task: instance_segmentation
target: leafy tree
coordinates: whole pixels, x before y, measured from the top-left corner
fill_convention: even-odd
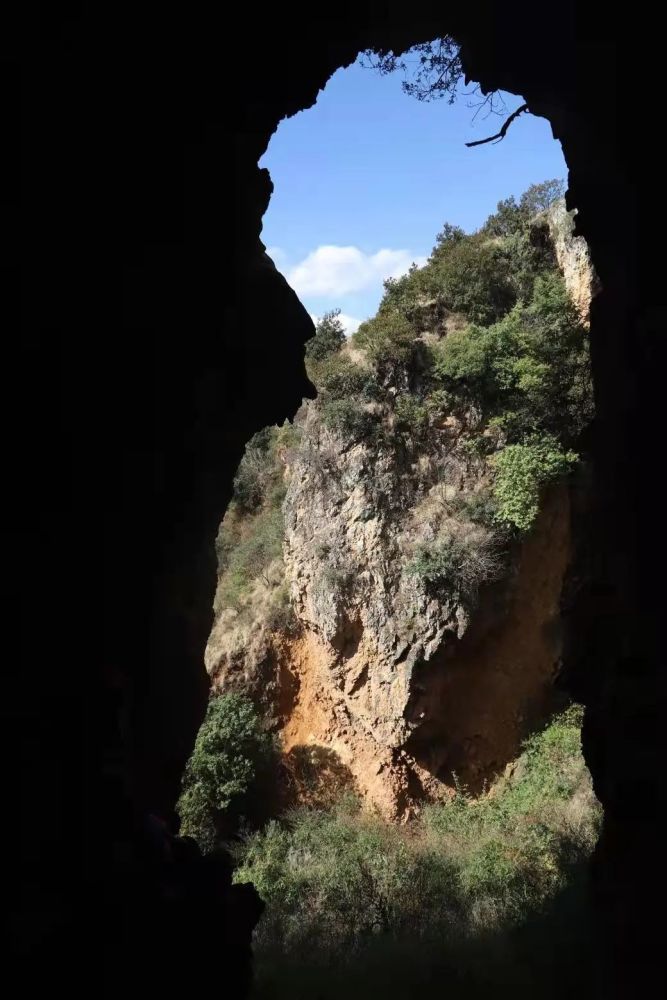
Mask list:
[[[429,408],[417,395],[410,392],[399,392],[395,399],[394,406],[394,416],[396,427],[411,433],[426,429],[429,419]]]
[[[369,50],[364,53],[363,60],[365,65],[378,71],[383,76],[399,70],[406,74],[401,86],[404,92],[420,101],[427,101],[444,98],[452,105],[456,99],[458,89],[464,75],[458,43],[449,35],[430,42],[418,44],[411,48],[405,56],[397,57],[393,52],[381,53]],[[412,69],[412,79],[407,78],[407,73]]]
[[[369,373],[344,354],[333,354],[322,361],[320,365],[316,384],[319,391],[326,400],[335,399],[348,399],[365,391],[369,378]]]
[[[384,281],[384,292],[379,309],[379,313],[397,312],[411,324],[419,321],[423,300],[431,294],[427,288],[426,277],[426,269],[417,267],[413,262],[407,273],[397,278],[389,278]]]
[[[540,492],[544,485],[565,475],[579,457],[572,451],[564,452],[555,439],[544,437],[531,439],[525,443],[507,446],[491,459],[498,473],[494,486],[494,495],[497,502],[497,519],[525,533],[531,528],[539,511]]]
[[[182,780],[182,791],[177,807],[181,820],[181,833],[195,838],[204,850],[212,850],[221,832],[229,833],[241,815],[252,818],[258,815],[258,802],[253,799],[253,793],[273,762],[274,748],[272,737],[263,731],[258,717],[250,701],[238,694],[230,693],[211,699]]]
[[[333,398],[322,402],[322,416],[325,425],[332,430],[352,440],[369,437],[372,433],[374,424],[372,415],[364,408],[362,403],[359,399],[349,398]]]
[[[306,369],[309,377],[316,386],[320,378],[320,369],[322,362],[339,352],[346,339],[343,326],[339,318],[340,314],[340,308],[325,313],[317,323],[315,336],[306,343],[305,354]]]
[[[502,251],[507,259],[510,277],[517,301],[528,303],[532,298],[536,281],[539,277],[550,273],[555,274],[557,268],[554,249],[548,226],[532,223],[509,235],[503,241]]]
[[[515,441],[522,434],[536,431],[549,433],[569,443],[575,440],[592,415],[592,397],[588,340],[575,309],[570,301],[560,275],[552,273],[536,279],[532,301],[527,306],[518,308],[502,321],[495,333],[504,350],[503,355],[494,359],[493,367],[497,386],[503,397],[503,407],[510,418],[505,421],[506,430]]]
[[[352,437],[362,436],[370,429],[370,416],[364,408],[364,403],[372,392],[373,373],[356,364],[343,353],[335,353],[324,358],[318,365],[316,383],[318,394],[318,404],[325,425],[339,433]]]
[[[512,284],[507,258],[500,248],[477,236],[471,236],[464,239],[452,239],[442,244],[433,258],[433,263],[429,270],[429,284],[433,291],[449,309],[461,313],[473,322],[487,324],[496,321],[514,305],[516,297]]]
[[[451,333],[434,351],[434,372],[448,385],[476,400],[491,419],[503,429],[510,441],[519,441],[524,434],[544,432],[561,437],[567,442],[574,441],[592,415],[592,398],[587,337],[559,275],[551,272],[535,279],[532,301],[527,305],[519,304],[498,322],[488,327],[473,324],[462,330]]]
[[[520,197],[518,203],[513,195],[499,202],[495,213],[490,216],[483,227],[483,231],[494,237],[505,237],[522,231],[529,222],[542,212],[546,210],[564,194],[564,182],[559,179],[552,179],[543,182],[532,184]]]
[[[498,202],[496,210],[487,220],[482,230],[491,237],[506,237],[521,230],[528,218],[527,214],[523,207],[517,203],[513,195]]]
[[[563,180],[556,178],[533,184],[522,194],[520,201],[520,208],[529,219],[548,209],[556,201],[563,197],[565,186]]]
[[[363,348],[381,379],[391,378],[400,369],[408,370],[416,348],[416,332],[413,326],[405,316],[392,309],[381,309],[373,319],[367,321],[360,326],[353,338],[355,345]]]
[[[454,245],[459,243],[467,237],[464,230],[459,227],[446,222],[441,231],[437,234],[435,244],[430,257],[430,261],[434,262],[445,253]]]

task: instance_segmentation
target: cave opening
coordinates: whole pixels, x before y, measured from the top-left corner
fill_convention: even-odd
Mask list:
[[[574,561],[575,503],[585,503],[585,431],[592,417],[587,331],[595,280],[587,249],[564,202],[564,159],[546,121],[524,115],[498,146],[476,140],[473,126],[493,136],[523,105],[514,95],[461,87],[457,103],[437,108],[407,100],[391,74],[377,74],[368,55],[333,76],[314,108],[281,123],[261,164],[269,170],[274,189],[261,233],[267,256],[306,305],[316,328],[306,346],[306,371],[317,392],[291,420],[255,432],[236,471],[233,497],[218,531],[215,619],[205,655],[212,696],[179,803],[184,831],[206,850],[232,838],[239,881],[255,883],[268,907],[257,929],[258,995],[327,995],[383,978],[386,995],[407,996],[444,969],[479,988],[509,977],[519,989],[563,989],[550,979],[558,952],[576,942],[577,961],[567,967],[579,987],[586,972],[585,871],[601,816],[580,750],[581,711],[558,684],[562,656],[561,611]],[[199,796],[196,767],[214,767],[215,754],[238,758],[257,772],[252,782],[234,773],[215,817]],[[416,881],[432,902],[418,915],[411,895]],[[549,955],[535,962],[526,959],[543,937],[550,939]]]
[[[309,392],[302,366],[303,343],[314,333],[306,312],[264,256],[258,238],[270,191],[268,176],[256,167],[280,119],[311,106],[328,77],[370,44],[403,51],[416,40],[452,29],[462,41],[462,60],[471,78],[525,97],[532,112],[545,116],[562,143],[569,169],[568,197],[604,287],[591,306],[591,345],[596,401],[591,488],[571,497],[580,517],[578,544],[584,568],[566,596],[562,642],[568,689],[586,706],[582,740],[605,820],[592,865],[604,997],[648,996],[662,973],[664,762],[664,503],[649,474],[661,453],[667,340],[662,253],[664,165],[654,143],[663,40],[641,3],[612,18],[607,10],[566,0],[555,15],[524,0],[471,5],[344,3],[303,16],[282,6],[239,8],[233,29],[226,12],[123,4],[113,6],[72,4],[8,22],[2,56],[9,98],[20,91],[7,120],[10,171],[3,189],[6,297],[25,325],[7,328],[4,384],[6,581],[3,597],[9,620],[3,735],[7,740],[4,800],[13,805],[8,872],[9,947],[25,995],[43,996],[57,983],[87,995],[92,969],[104,997],[129,989],[181,997],[185,990],[247,992],[250,928],[258,915],[252,892],[231,891],[221,875],[204,859],[177,839],[173,808],[209,692],[202,654],[211,628],[215,567],[212,545],[246,441],[260,428],[281,423]],[[72,941],[89,962],[72,963]],[[642,89],[633,86],[633,68],[642,71]],[[37,588],[41,576],[58,584]]]

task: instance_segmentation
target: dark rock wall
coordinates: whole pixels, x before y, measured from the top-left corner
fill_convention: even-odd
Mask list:
[[[604,289],[594,304],[591,325],[598,417],[593,434],[594,502],[587,516],[586,577],[570,610],[569,684],[586,703],[585,750],[607,818],[594,869],[602,939],[617,962],[604,990],[637,991],[659,953],[659,904],[665,893],[657,818],[664,799],[662,596],[665,550],[661,470],[665,344],[663,171],[654,118],[661,90],[660,34],[644,2],[619,10],[567,0],[549,11],[520,0],[472,5],[341,2],[323,12],[245,6],[228,13],[212,6],[116,3],[24,4],[2,32],[3,236],[3,545],[5,804],[10,814],[7,892],[11,945],[22,960],[25,983],[68,982],[71,993],[101,985],[111,964],[118,984],[144,953],[140,931],[106,903],[122,858],[130,852],[141,869],[144,818],[151,810],[169,819],[181,770],[207,697],[202,659],[214,586],[212,544],[243,443],[255,429],[291,415],[308,389],[300,359],[311,322],[286,285],[262,258],[257,243],[271,180],[255,166],[280,118],[312,104],[330,74],[370,44],[397,48],[450,31],[459,35],[470,77],[524,96],[533,112],[549,117],[570,168],[569,196]],[[145,906],[162,914],[159,892],[145,889]],[[96,972],[83,974],[80,955],[87,955]]]

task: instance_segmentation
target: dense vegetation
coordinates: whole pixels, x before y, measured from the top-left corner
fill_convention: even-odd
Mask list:
[[[454,594],[464,603],[474,602],[480,586],[502,575],[509,545],[533,527],[545,487],[563,478],[578,460],[577,446],[582,431],[593,416],[587,335],[558,270],[546,212],[563,190],[559,181],[533,185],[520,199],[506,198],[478,232],[468,235],[449,223],[442,228],[428,263],[388,282],[378,312],[346,343],[335,313],[325,316],[307,350],[307,368],[318,390],[317,406],[324,426],[349,441],[365,441],[371,446],[413,456],[439,454],[442,423],[454,418],[460,427],[456,448],[463,463],[477,462],[476,478],[485,488],[449,500],[449,516],[423,541],[416,541],[409,566],[433,591]]]
[[[451,522],[442,535],[416,547],[410,567],[434,588],[450,586],[472,600],[482,584],[501,573],[503,551],[511,540],[529,531],[538,513],[543,489],[563,476],[576,464],[578,438],[593,414],[587,336],[558,271],[546,213],[562,192],[561,182],[549,181],[531,186],[519,199],[506,198],[476,234],[467,234],[449,223],[442,227],[427,265],[387,282],[378,312],[347,341],[336,311],[323,315],[306,350],[306,369],[319,394],[313,405],[325,428],[346,440],[410,455],[435,454],[443,420],[454,417],[461,425],[459,448],[464,457],[481,464],[488,482],[483,494],[461,496],[457,503],[469,522],[462,532],[453,532]],[[234,497],[220,530],[217,547],[220,572],[216,608],[228,608],[251,621],[253,604],[270,609],[276,623],[289,627],[290,613],[281,568],[286,457],[298,443],[299,425],[265,428],[250,440],[236,476]]]
[[[342,990],[353,996],[365,995],[370,983],[385,996],[416,997],[434,979],[446,975],[450,996],[481,996],[493,984],[504,983],[512,995],[531,995],[538,984],[543,996],[557,996],[562,988],[560,951],[568,948],[568,969],[581,976],[590,944],[586,922],[584,865],[597,837],[600,814],[580,748],[581,711],[576,705],[564,710],[525,742],[522,754],[483,795],[474,799],[460,786],[449,800],[427,806],[408,826],[396,826],[363,809],[353,792],[327,774],[328,788],[323,790],[319,767],[301,769],[302,793],[309,804],[269,820],[270,783],[277,778],[275,748],[248,700],[232,694],[212,699],[184,778],[179,808],[183,834],[193,836],[207,852],[245,830],[231,849],[236,861],[235,880],[254,883],[267,906],[256,934],[257,994],[269,996],[337,998]],[[544,981],[553,962],[554,982]]]
[[[238,853],[237,881],[253,881],[268,906],[257,933],[260,982],[267,990],[284,988],[292,996],[305,996],[316,981],[320,997],[336,996],[340,988],[362,987],[372,965],[378,966],[374,986],[397,996],[410,995],[404,984],[425,975],[421,963],[429,951],[450,963],[458,976],[466,971],[476,981],[494,973],[475,967],[491,935],[515,936],[528,918],[538,918],[567,886],[594,844],[600,815],[580,751],[580,712],[573,706],[528,740],[511,773],[499,779],[486,795],[473,800],[461,788],[449,802],[428,806],[410,826],[394,826],[361,810],[353,796],[343,797],[329,810],[299,809],[248,837]],[[508,960],[506,940],[501,961]]]
[[[254,603],[261,603],[265,618],[285,628],[289,627],[291,616],[286,590],[283,583],[282,558],[284,523],[282,507],[285,494],[283,458],[294,444],[298,433],[287,420],[282,427],[267,427],[256,433],[247,444],[234,481],[234,495],[221,525],[216,542],[218,566],[218,584],[215,609],[231,609],[239,619],[252,620]]]
[[[204,851],[211,851],[221,838],[235,832],[242,820],[259,822],[265,816],[265,804],[262,800],[267,790],[267,782],[274,777],[273,768],[275,749],[273,739],[265,732],[250,702],[237,694],[230,693],[211,699],[183,777],[181,794],[177,806],[181,821],[181,834],[195,838]]]

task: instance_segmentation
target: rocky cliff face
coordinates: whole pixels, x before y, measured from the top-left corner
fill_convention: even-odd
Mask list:
[[[598,285],[592,266],[588,247],[583,237],[574,235],[574,215],[567,211],[564,200],[557,200],[548,211],[548,225],[552,237],[558,265],[563,275],[566,287],[583,323],[588,327],[591,302]]]
[[[464,406],[442,405],[415,432],[415,416],[406,431],[397,400],[410,394],[395,373],[384,377],[382,392],[357,405],[382,432],[360,434],[329,420],[319,399],[303,404],[288,440],[273,447],[278,479],[285,483],[283,544],[252,582],[241,606],[226,607],[222,573],[215,621],[205,660],[216,691],[241,690],[255,699],[269,726],[279,732],[286,755],[302,747],[321,747],[334,752],[363,796],[390,818],[406,818],[425,799],[447,795],[458,778],[477,791],[514,758],[529,727],[549,709],[559,658],[559,601],[569,555],[569,504],[565,484],[543,489],[541,509],[529,534],[499,533],[493,521],[479,514],[489,502],[495,473],[489,457],[506,445],[506,431],[488,421],[469,398]],[[579,311],[590,301],[590,269],[583,241],[572,239],[563,210],[548,215],[559,266]],[[443,550],[457,553],[456,573],[418,571],[423,554]],[[438,336],[462,325],[452,313]],[[354,364],[369,367],[367,354],[355,349]],[[418,338],[420,344],[436,336],[428,330]]]

